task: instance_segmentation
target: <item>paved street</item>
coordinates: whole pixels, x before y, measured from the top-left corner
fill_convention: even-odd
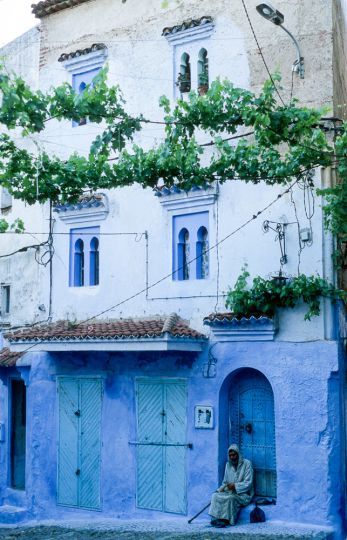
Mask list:
[[[170,522],[157,524],[149,522],[110,522],[104,523],[97,522],[89,525],[81,523],[70,523],[63,527],[51,524],[28,527],[0,527],[0,540],[12,540],[16,539],[31,540],[96,540],[100,539],[105,540],[207,540],[225,540],[229,538],[236,540],[307,540],[311,539],[318,540],[330,540],[330,535],[315,528],[295,526],[290,527],[267,523],[254,525],[246,524],[241,524],[235,527],[221,530],[211,528],[207,522],[190,525],[183,523]]]

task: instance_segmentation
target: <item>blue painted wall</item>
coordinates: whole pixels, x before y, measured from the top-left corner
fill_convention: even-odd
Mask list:
[[[212,349],[217,361],[216,378],[203,378],[203,366],[207,359],[207,352],[192,356],[185,353],[54,353],[28,353],[26,357],[31,363],[31,369],[19,368],[27,379],[27,395],[28,399],[26,504],[35,518],[54,518],[92,516],[95,512],[60,506],[56,504],[57,476],[57,400],[56,377],[60,375],[87,376],[102,376],[104,381],[104,393],[102,417],[101,515],[123,518],[148,518],[163,519],[165,514],[135,508],[136,447],[127,444],[136,439],[135,396],[135,377],[175,377],[186,378],[188,391],[187,442],[193,443],[193,449],[187,451],[188,514],[192,515],[208,502],[208,494],[214,491],[219,482],[226,454],[227,396],[230,379],[235,371],[246,367],[257,369],[267,377],[274,391],[276,429],[277,485],[277,505],[266,509],[268,517],[285,521],[334,525],[338,530],[341,526],[344,484],[342,479],[343,451],[340,430],[341,383],[337,374],[339,355],[337,342],[326,342],[303,343],[273,342],[247,342],[219,343]],[[211,430],[194,429],[194,408],[197,404],[213,405],[215,413],[215,428]],[[7,443],[0,443],[0,492],[3,503],[13,499],[13,494],[6,486]],[[10,370],[1,369],[1,379],[5,389]],[[6,403],[2,400],[1,420],[7,422]]]

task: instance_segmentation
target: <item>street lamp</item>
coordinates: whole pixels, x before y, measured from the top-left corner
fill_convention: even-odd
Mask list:
[[[280,27],[290,36],[293,41],[297,51],[297,58],[294,62],[292,67],[292,71],[298,73],[303,80],[305,71],[304,66],[304,57],[302,57],[298,42],[288,29],[283,26],[284,19],[284,15],[273,7],[269,2],[265,2],[267,3],[262,3],[256,6],[256,9],[260,15],[274,24]]]

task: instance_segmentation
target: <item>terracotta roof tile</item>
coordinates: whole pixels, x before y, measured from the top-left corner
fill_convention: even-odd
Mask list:
[[[54,207],[54,211],[58,213],[69,211],[74,211],[74,210],[78,211],[82,209],[89,208],[107,208],[107,199],[103,193],[94,193],[90,194],[83,195],[79,197],[76,203],[71,203],[59,204]]]
[[[96,51],[102,50],[106,50],[107,48],[105,44],[101,43],[95,43],[88,47],[83,49],[79,49],[75,51],[67,53],[62,53],[58,59],[58,62],[64,62],[73,58],[74,58],[86,55]]]
[[[191,328],[188,324],[175,314],[173,314],[168,317],[148,319],[126,319],[80,323],[72,323],[68,321],[59,321],[53,324],[22,329],[12,333],[8,333],[5,337],[12,343],[19,341],[31,341],[45,342],[49,341],[84,340],[105,339],[144,338],[163,337],[166,332],[172,337],[196,339],[206,338],[204,335]]]
[[[19,357],[21,357],[22,353],[10,352],[11,351],[7,348],[3,348],[0,352],[0,367],[12,367],[16,365],[16,361],[17,361]]]
[[[215,324],[223,324],[232,323],[236,324],[243,323],[248,323],[261,324],[269,321],[273,318],[265,315],[261,313],[254,313],[254,315],[247,317],[230,312],[222,312],[220,313],[213,313],[207,316],[203,319],[204,324],[208,325]]]
[[[89,1],[91,0],[45,0],[31,5],[32,12],[37,18],[41,18],[62,10],[76,6],[85,2]]]
[[[162,36],[167,36],[171,34],[173,34],[189,29],[211,23],[213,22],[213,20],[211,16],[203,16],[198,19],[191,19],[182,23],[181,24],[170,27],[165,27],[162,32]]]

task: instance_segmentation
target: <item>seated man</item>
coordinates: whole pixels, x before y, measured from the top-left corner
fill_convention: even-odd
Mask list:
[[[213,526],[222,527],[229,525],[235,525],[240,507],[248,505],[251,501],[254,494],[253,485],[253,469],[250,461],[243,458],[237,445],[233,444],[228,448],[228,462],[226,463],[225,472],[222,485],[212,496],[211,504],[209,514],[212,518],[211,523]]]

